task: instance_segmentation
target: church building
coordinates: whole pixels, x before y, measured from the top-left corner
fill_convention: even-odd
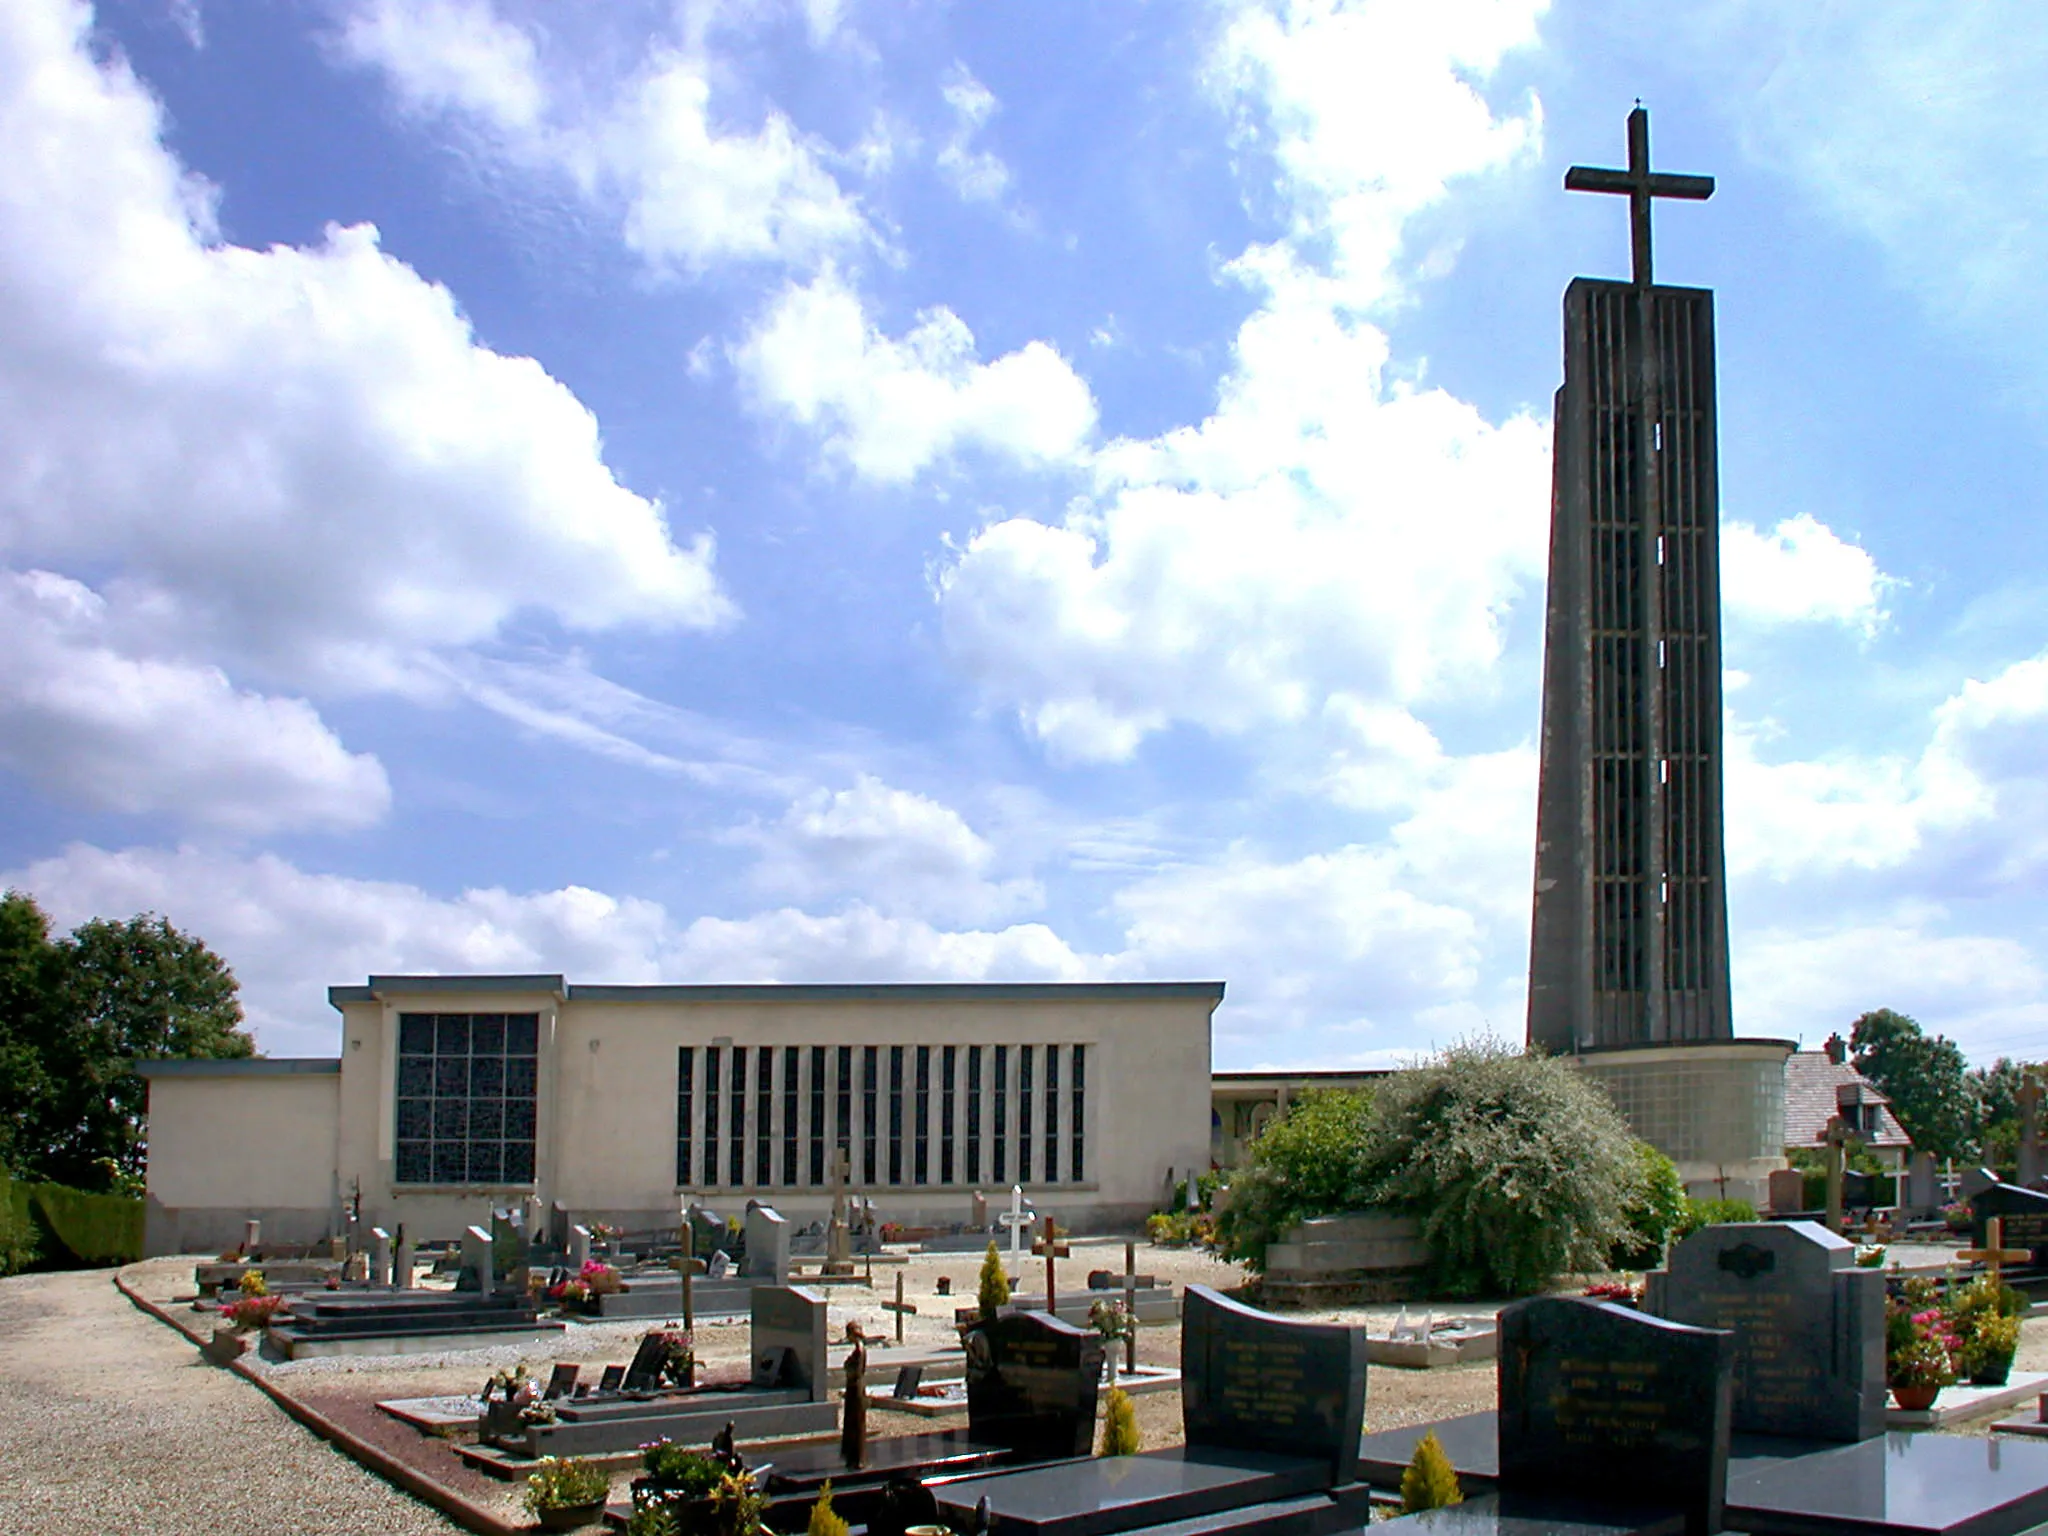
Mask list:
[[[149,1062],[147,1251],[153,1254],[229,1248],[254,1216],[272,1241],[311,1241],[339,1230],[345,1212],[420,1240],[452,1238],[495,1206],[535,1201],[580,1220],[642,1230],[673,1223],[683,1202],[765,1198],[798,1223],[824,1218],[842,1154],[854,1189],[874,1197],[883,1219],[911,1226],[967,1221],[975,1191],[996,1195],[1015,1185],[1075,1231],[1135,1226],[1210,1155],[1210,1018],[1224,995],[1222,982],[589,986],[554,975],[379,977],[329,990],[342,1021],[336,1058]]]

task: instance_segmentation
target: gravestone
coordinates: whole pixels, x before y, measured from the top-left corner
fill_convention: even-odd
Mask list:
[[[714,1281],[728,1279],[731,1275],[733,1266],[729,1254],[722,1249],[711,1254],[705,1272],[707,1278]]]
[[[386,1229],[375,1227],[371,1229],[372,1251],[369,1278],[371,1285],[389,1289],[393,1283],[393,1253],[391,1235]]]
[[[492,1290],[524,1295],[528,1290],[530,1251],[524,1212],[516,1208],[493,1210],[491,1222]]]
[[[1767,1179],[1767,1202],[1769,1211],[1781,1215],[1803,1210],[1805,1198],[1805,1177],[1801,1170],[1794,1168],[1772,1170]]]
[[[245,1219],[241,1251],[246,1256],[256,1254],[261,1247],[261,1232],[262,1224],[260,1219]]]
[[[465,1227],[461,1248],[460,1272],[457,1289],[473,1289],[487,1295],[493,1292],[493,1245],[491,1233],[476,1225]]]
[[[1988,1241],[1987,1223],[1991,1217],[2002,1217],[2004,1243],[2007,1247],[2029,1249],[2033,1256],[2029,1269],[2048,1268],[2048,1194],[2005,1183],[1994,1183],[1970,1198],[1976,1247],[1984,1247]]]
[[[1183,1412],[1186,1444],[1254,1450],[1329,1461],[1337,1484],[1354,1482],[1366,1389],[1365,1330],[1342,1325],[1299,1322],[1244,1306],[1202,1285],[1188,1285],[1183,1300],[1181,1358]]]
[[[1728,1333],[1671,1322],[1614,1305],[1573,1298],[1539,1297],[1511,1305],[1500,1313],[1498,1474],[1503,1510],[1534,1497],[1604,1507],[1593,1519],[1610,1519],[1632,1509],[1679,1513],[1689,1536],[1703,1536],[1721,1529],[1729,1449],[1734,1341]]]
[[[405,1235],[401,1224],[395,1248],[393,1282],[396,1288],[410,1290],[416,1286],[416,1258],[413,1244]]]
[[[790,1247],[790,1223],[771,1206],[751,1204],[745,1215],[745,1258],[743,1272],[747,1277],[767,1281],[779,1287],[788,1280]]]
[[[1046,1459],[1090,1454],[1104,1351],[1103,1338],[1093,1330],[1079,1328],[1043,1313],[1004,1311],[991,1321],[978,1324],[967,1334],[965,1373],[970,1419],[970,1437],[976,1442],[1007,1446],[1026,1458]]]
[[[1886,1393],[1884,1328],[1885,1284],[1881,1271],[1854,1267],[1854,1245],[1811,1221],[1720,1224],[1704,1227],[1674,1246],[1664,1269],[1648,1276],[1643,1309],[1649,1314],[1696,1327],[1725,1329],[1733,1332],[1733,1430],[1744,1432],[1846,1441],[1870,1438],[1883,1431]]]
[[[801,1388],[813,1403],[827,1401],[829,1381],[827,1356],[828,1302],[820,1292],[803,1287],[756,1285],[750,1294],[751,1318],[752,1387],[759,1388]]]
[[[578,1223],[569,1228],[568,1257],[569,1267],[573,1273],[579,1273],[590,1262],[592,1254],[592,1234],[589,1226]]]
[[[612,1364],[604,1367],[597,1390],[601,1394],[610,1394],[618,1392],[622,1387],[627,1374],[627,1365]]]
[[[573,1395],[580,1372],[580,1365],[576,1363],[557,1363],[553,1365],[542,1399],[550,1401]]]
[[[1938,1166],[1934,1153],[1917,1151],[1911,1154],[1908,1166],[1905,1204],[1912,1215],[1923,1216],[1937,1211],[1942,1202],[1938,1177]]]

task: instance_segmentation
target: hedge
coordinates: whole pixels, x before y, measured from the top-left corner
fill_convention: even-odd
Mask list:
[[[28,1183],[13,1179],[0,1169],[0,1273],[9,1273],[40,1261],[40,1268],[90,1267],[139,1261],[144,1242],[144,1202],[141,1198],[87,1192],[52,1183]]]

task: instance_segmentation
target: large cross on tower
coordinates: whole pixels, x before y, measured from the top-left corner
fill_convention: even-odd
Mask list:
[[[1648,112],[1639,103],[1628,117],[1628,166],[1626,170],[1573,166],[1566,172],[1566,190],[1622,194],[1630,198],[1632,277],[1637,288],[1646,290],[1653,285],[1651,224],[1652,198],[1661,197],[1702,201],[1711,197],[1715,186],[1712,176],[1651,172],[1650,163]]]

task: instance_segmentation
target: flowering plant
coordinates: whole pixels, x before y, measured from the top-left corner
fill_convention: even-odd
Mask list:
[[[1907,1302],[1888,1325],[1887,1382],[1894,1387],[1946,1387],[1956,1380],[1956,1358],[1960,1343],[1947,1317],[1935,1306],[1913,1312]]]
[[[268,1326],[285,1303],[285,1298],[279,1295],[259,1294],[242,1298],[223,1308],[223,1315],[241,1332]]]
[[[1124,1309],[1121,1301],[1102,1298],[1091,1301],[1088,1317],[1089,1325],[1102,1336],[1106,1344],[1122,1340],[1135,1334],[1136,1319]]]
[[[1626,1281],[1601,1281],[1588,1286],[1583,1292],[1584,1296],[1591,1299],[1633,1307],[1639,1304],[1641,1294],[1634,1285]]]
[[[623,1282],[618,1270],[606,1263],[593,1259],[585,1262],[577,1278],[591,1296],[617,1294],[623,1290]]]
[[[622,1227],[599,1222],[589,1223],[589,1230],[593,1239],[601,1241],[613,1241],[623,1237],[625,1231]]]

